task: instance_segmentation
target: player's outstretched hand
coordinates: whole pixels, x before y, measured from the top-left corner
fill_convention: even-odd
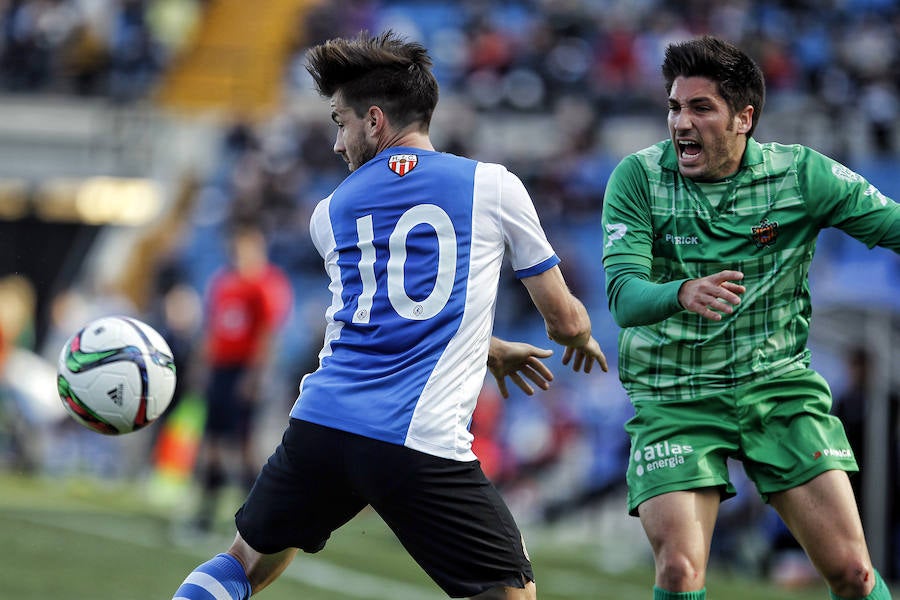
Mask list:
[[[533,387],[527,382],[526,378],[543,390],[549,389],[549,385],[554,376],[547,366],[542,363],[540,359],[549,357],[553,354],[552,350],[539,348],[526,343],[506,341],[492,336],[488,358],[488,368],[495,378],[501,395],[505,398],[509,397],[506,381],[507,375],[521,389],[528,395],[532,395],[534,391]]]
[[[568,365],[571,360],[573,370],[577,372],[583,369],[586,374],[592,371],[595,360],[604,372],[608,372],[608,367],[607,360],[598,343],[592,336],[589,341],[584,346],[576,348],[567,347],[564,353],[562,361],[564,365]]]
[[[741,302],[739,294],[744,294],[746,287],[734,282],[743,280],[744,275],[741,271],[725,270],[702,278],[689,280],[683,283],[678,293],[678,300],[683,308],[712,321],[719,321],[723,318],[722,314],[732,314],[735,306]]]

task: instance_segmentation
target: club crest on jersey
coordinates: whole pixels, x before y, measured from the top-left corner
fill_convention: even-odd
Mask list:
[[[751,227],[752,232],[751,236],[758,248],[762,248],[774,245],[779,233],[779,227],[778,222],[772,222],[764,218],[759,225]]]
[[[411,154],[399,154],[397,155],[393,155],[389,158],[388,163],[389,168],[398,175],[402,177],[414,169],[418,161],[417,155]]]

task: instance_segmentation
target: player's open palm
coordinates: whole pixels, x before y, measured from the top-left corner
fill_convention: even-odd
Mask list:
[[[725,270],[702,278],[689,280],[682,285],[678,294],[678,300],[682,307],[689,311],[700,315],[710,320],[717,321],[721,320],[723,314],[733,314],[734,307],[741,303],[740,294],[744,294],[746,287],[736,282],[742,280],[744,276],[741,271]]]
[[[494,376],[501,394],[505,398],[509,397],[506,381],[507,376],[524,392],[529,395],[533,394],[534,390],[526,378],[543,390],[547,390],[553,378],[552,373],[547,366],[542,363],[540,359],[547,358],[553,354],[552,350],[539,348],[526,343],[518,342],[510,342],[494,337],[491,341],[491,345],[488,360],[488,368]]]

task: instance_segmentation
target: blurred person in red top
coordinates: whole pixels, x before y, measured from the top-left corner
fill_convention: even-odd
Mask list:
[[[208,371],[205,395],[207,410],[205,430],[198,465],[202,490],[202,497],[197,522],[198,528],[206,530],[211,527],[222,488],[228,483],[231,475],[239,475],[243,485],[249,489],[260,466],[254,454],[253,432],[261,394],[264,390],[264,374],[269,362],[276,334],[289,312],[293,299],[292,289],[285,273],[269,261],[266,238],[260,227],[252,222],[238,222],[230,230],[231,263],[213,276],[206,295],[204,355]],[[235,459],[236,450],[240,456],[240,473],[232,473],[227,464]]]

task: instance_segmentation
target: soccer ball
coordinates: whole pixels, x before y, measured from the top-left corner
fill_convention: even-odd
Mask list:
[[[158,418],[170,404],[174,392],[176,376],[172,352],[163,337],[153,328],[139,320],[123,316],[109,316],[92,321],[71,337],[63,347],[58,360],[57,373],[58,392],[64,407],[78,423],[92,430],[109,435],[123,434],[143,428]]]

